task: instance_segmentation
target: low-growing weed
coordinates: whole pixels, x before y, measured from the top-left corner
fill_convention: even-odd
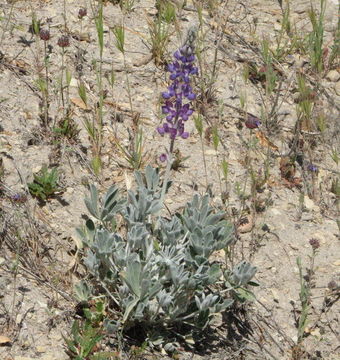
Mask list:
[[[319,240],[313,238],[309,240],[312,250],[312,254],[310,257],[310,266],[308,267],[305,275],[304,276],[301,259],[299,256],[296,261],[299,270],[300,290],[299,295],[300,303],[301,307],[299,311],[299,316],[297,320],[297,342],[292,351],[292,356],[294,360],[300,359],[303,354],[303,340],[306,335],[306,331],[311,304],[311,290],[315,287],[314,282],[314,264],[316,255],[320,246]]]
[[[323,52],[324,30],[324,18],[326,7],[326,0],[320,0],[320,11],[318,16],[315,10],[312,5],[309,14],[309,18],[312,25],[312,30],[308,37],[309,54],[311,63],[313,69],[319,73],[323,71],[324,67],[323,58]]]
[[[28,188],[31,195],[36,197],[40,200],[45,201],[49,198],[53,196],[57,193],[61,191],[59,184],[59,177],[57,168],[53,168],[50,172],[45,164],[37,174],[34,174],[34,181],[28,184]]]
[[[158,13],[156,19],[149,19],[148,21],[149,33],[150,37],[149,41],[151,48],[151,54],[156,64],[157,65],[165,63],[165,57],[167,49],[168,42],[170,41],[171,29],[171,24],[175,21],[176,17],[176,13],[174,5],[167,1],[165,2],[160,2],[158,9]]]

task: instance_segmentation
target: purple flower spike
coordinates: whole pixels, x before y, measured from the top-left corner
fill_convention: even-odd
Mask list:
[[[193,113],[192,101],[196,99],[196,95],[193,91],[192,82],[192,77],[198,74],[198,68],[194,66],[195,58],[195,50],[194,46],[195,34],[189,31],[187,39],[184,45],[179,49],[175,51],[173,55],[174,59],[172,63],[168,64],[167,69],[170,73],[169,77],[170,83],[167,90],[161,94],[164,101],[162,108],[162,112],[165,116],[166,121],[162,126],[157,128],[158,133],[161,135],[169,134],[169,136],[172,141],[171,149],[173,149],[173,142],[178,136],[186,140],[189,136],[189,132],[185,131],[185,123]],[[164,158],[165,153],[160,156]]]

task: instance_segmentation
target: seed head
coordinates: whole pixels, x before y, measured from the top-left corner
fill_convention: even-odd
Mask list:
[[[256,117],[250,114],[249,113],[245,122],[245,126],[250,129],[254,129],[259,127],[261,125],[261,121]]]
[[[39,33],[40,39],[44,41],[48,41],[50,38],[50,34],[49,30],[41,29]]]
[[[65,35],[64,35],[59,38],[57,43],[58,45],[59,46],[63,48],[68,47],[70,44],[69,37]]]
[[[319,240],[318,240],[314,238],[313,238],[309,240],[309,243],[314,251],[318,249],[320,247],[320,243]]]
[[[78,18],[81,19],[87,15],[87,9],[85,8],[80,8],[78,12]]]
[[[337,288],[338,287],[336,282],[333,280],[329,282],[327,286],[329,288],[327,289],[333,290]]]

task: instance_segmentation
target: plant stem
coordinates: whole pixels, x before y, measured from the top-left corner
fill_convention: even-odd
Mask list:
[[[200,136],[201,144],[202,153],[204,166],[205,173],[206,187],[207,189],[208,187],[208,178],[207,169],[206,158],[204,148],[204,143],[203,138],[204,137]]]
[[[48,42],[44,41],[44,53],[45,59],[44,57],[45,63],[45,80],[46,84],[45,95],[45,128],[49,127],[48,126],[49,114],[49,92],[48,67],[47,48],[47,43]]]
[[[63,114],[65,117],[65,108],[64,91],[63,83],[64,71],[64,59],[65,51],[63,46],[62,51],[62,55],[61,72],[60,86],[62,102],[63,110]]]
[[[164,176],[163,184],[162,188],[160,201],[163,203],[167,186],[168,181],[170,176],[171,167],[173,160],[173,154],[172,156],[175,139],[171,139],[168,156],[168,158],[166,170]]]

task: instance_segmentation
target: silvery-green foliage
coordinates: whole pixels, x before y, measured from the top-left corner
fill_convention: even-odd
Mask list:
[[[209,257],[214,251],[225,248],[234,241],[232,226],[225,220],[222,212],[215,213],[209,204],[209,197],[195,195],[185,208],[183,214],[176,214],[169,218],[158,217],[161,207],[161,184],[158,172],[149,165],[144,173],[135,172],[137,188],[128,192],[125,200],[114,185],[100,202],[97,188],[90,186],[90,197],[85,200],[88,209],[94,220],[88,220],[83,229],[77,230],[83,242],[85,256],[84,263],[92,275],[115,302],[115,308],[119,307],[121,316],[119,321],[106,320],[107,328],[114,329],[121,327],[126,329],[139,323],[143,323],[144,328],[155,326],[165,328],[184,323],[201,329],[205,328],[214,314],[222,311],[231,305],[234,300],[223,297],[213,286],[222,278],[221,266],[210,262]],[[240,266],[239,271],[233,272],[235,282],[245,284],[254,274],[253,269]],[[118,214],[124,221],[119,233],[114,225]],[[150,341],[155,343],[161,340],[157,339]]]
[[[223,219],[225,215],[223,212],[214,213],[212,208],[209,204],[209,196],[207,195],[200,198],[198,195],[194,195],[192,202],[189,202],[182,216],[184,227],[188,232],[190,255],[192,257],[193,261],[199,264],[210,256],[214,251],[219,250],[231,244],[234,239],[232,235],[233,230],[232,225]]]
[[[253,277],[257,271],[257,268],[246,262],[247,261],[242,261],[234,267],[230,279],[233,284],[237,286],[243,286],[247,284]]]
[[[80,302],[87,301],[88,301],[92,293],[92,286],[90,285],[86,282],[82,280],[77,284],[75,286],[75,294],[77,298]]]
[[[90,198],[86,198],[85,201],[88,210],[93,217],[103,222],[110,221],[114,216],[120,209],[123,204],[122,201],[118,200],[118,189],[116,186],[112,186],[107,192],[104,198],[102,203],[103,203],[102,207],[99,207],[98,200],[98,191],[94,185],[90,185]]]

